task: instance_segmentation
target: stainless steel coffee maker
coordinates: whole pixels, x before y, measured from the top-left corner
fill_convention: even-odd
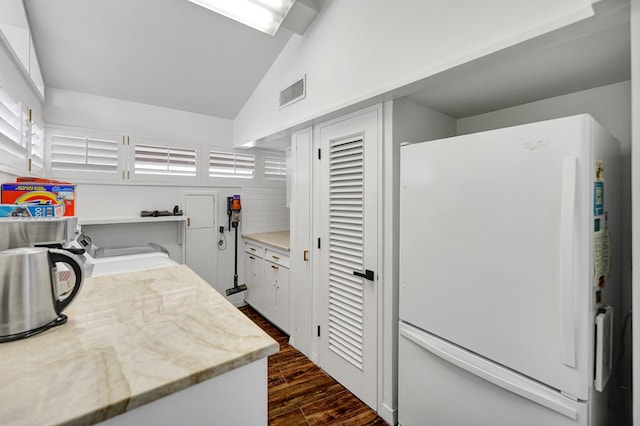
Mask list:
[[[0,343],[26,338],[67,322],[67,317],[62,313],[77,296],[83,281],[83,271],[81,261],[72,253],[61,248],[73,239],[77,221],[77,217],[60,217],[56,218],[0,218]],[[68,288],[60,289],[59,270],[65,270],[73,283]]]

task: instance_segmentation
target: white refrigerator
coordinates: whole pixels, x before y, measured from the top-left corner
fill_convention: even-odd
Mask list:
[[[602,425],[607,423],[608,379],[612,369],[613,325],[619,298],[618,238],[619,220],[619,143],[588,115],[581,115],[403,146],[401,152],[398,420],[402,426],[421,425]]]

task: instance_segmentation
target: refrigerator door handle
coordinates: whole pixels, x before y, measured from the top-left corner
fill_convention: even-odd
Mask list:
[[[503,367],[429,334],[404,323],[400,322],[399,329],[400,335],[408,339],[434,355],[486,381],[563,415],[573,420],[578,418],[577,402],[564,397],[556,391]]]
[[[577,183],[577,157],[571,156],[563,158],[561,213],[560,213],[560,292],[562,351],[562,363],[572,368],[576,367],[576,335],[574,316],[574,263],[573,259],[575,246],[575,218]]]

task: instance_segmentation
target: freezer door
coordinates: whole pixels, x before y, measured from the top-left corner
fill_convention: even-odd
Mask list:
[[[593,181],[590,177],[590,139],[591,117],[584,115],[406,146],[401,149],[400,258],[400,319],[435,335],[582,400],[587,399],[589,387],[589,335],[593,329],[589,303],[593,270],[590,266],[590,240]]]
[[[520,375],[432,336],[401,323],[400,327],[398,417],[400,425],[405,426],[432,424],[437,425],[452,425],[533,426],[546,425],[551,426],[588,425],[588,411],[586,402],[577,402],[562,395],[557,391]]]

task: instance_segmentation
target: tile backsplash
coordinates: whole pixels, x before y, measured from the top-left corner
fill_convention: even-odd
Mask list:
[[[283,186],[282,188],[245,188],[241,190],[242,204],[242,233],[254,233],[276,231],[289,230],[290,224],[290,217],[289,208],[286,207],[286,190]]]

